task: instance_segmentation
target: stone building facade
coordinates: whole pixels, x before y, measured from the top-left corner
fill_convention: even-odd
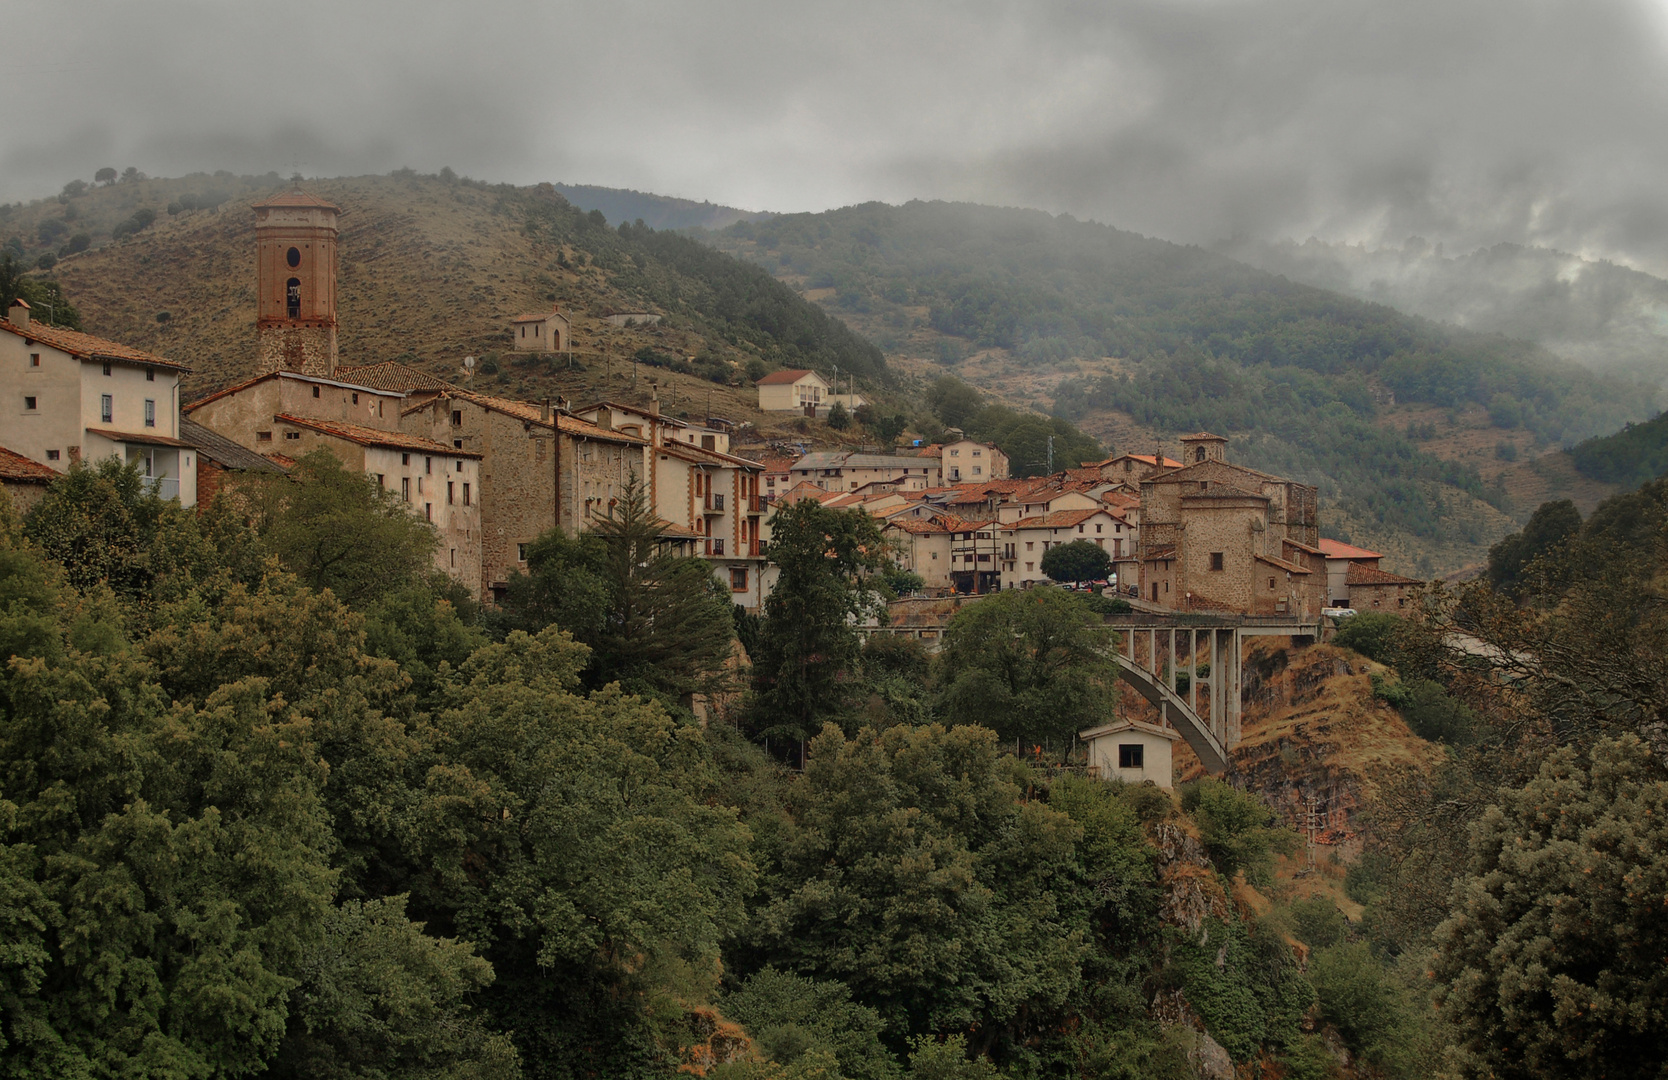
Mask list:
[[[1324,576],[1312,563],[1309,554],[1319,542],[1317,489],[1228,462],[1227,440],[1206,432],[1182,438],[1181,467],[1153,472],[1140,482],[1139,553],[1141,567],[1140,598],[1174,609],[1264,614],[1317,614],[1326,594]]]
[[[322,199],[295,189],[255,203],[257,255],[257,316],[258,368],[262,373],[285,370],[332,378],[337,368],[337,335],[338,207]]]
[[[547,406],[508,400],[453,387],[445,390],[414,390],[400,420],[404,432],[469,451],[482,457],[483,532],[480,587],[484,595],[501,595],[513,573],[527,570],[527,548],[536,538],[558,526],[571,535],[586,530],[620,498],[631,476],[641,474],[644,440],[625,433],[610,431]]]

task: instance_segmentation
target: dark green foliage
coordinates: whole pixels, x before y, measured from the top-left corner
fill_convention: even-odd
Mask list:
[[[1596,436],[1579,443],[1570,450],[1571,459],[1579,472],[1592,478],[1631,487],[1659,477],[1668,470],[1668,414],[1662,414],[1641,423],[1630,423],[1614,434]]]
[[[1332,641],[1335,646],[1350,649],[1382,664],[1395,664],[1399,653],[1398,639],[1407,622],[1399,616],[1386,612],[1364,611],[1340,621],[1337,632]]]
[[[1296,850],[1297,835],[1277,819],[1260,799],[1213,777],[1183,785],[1181,792],[1182,809],[1195,818],[1206,847],[1218,870],[1229,878],[1242,871],[1248,884],[1265,885],[1272,879],[1274,854],[1289,854]]]
[[[1464,745],[1473,739],[1478,722],[1472,710],[1461,701],[1455,698],[1439,683],[1433,680],[1418,678],[1389,683],[1376,674],[1373,678],[1374,694],[1397,709],[1412,731],[1421,738],[1456,745]]]
[[[1405,1060],[1413,1045],[1414,1005],[1405,989],[1362,942],[1345,942],[1318,949],[1311,957],[1308,974],[1325,1020],[1336,1028],[1353,1050],[1380,1067]]]
[[[827,423],[832,430],[839,431],[844,431],[850,428],[852,424],[851,415],[842,402],[837,401],[831,406],[827,418]]]
[[[1099,460],[1103,455],[1100,445],[1065,419],[1020,411],[999,403],[986,404],[977,390],[957,378],[945,376],[937,380],[928,393],[929,405],[947,428],[959,428],[970,438],[995,444],[1009,456],[1011,476],[1022,477],[1045,475],[1050,471],[1050,438],[1053,442],[1052,471],[1076,467],[1084,461]]]
[[[897,1063],[880,1041],[883,1025],[877,1012],[852,1002],[849,989],[839,982],[814,980],[768,967],[750,977],[722,1000],[725,1014],[745,1026],[766,1058],[783,1065],[793,1065],[808,1054],[820,1051],[833,1055],[841,1076],[856,1080],[892,1080],[900,1075]]]
[[[1661,762],[1632,735],[1597,743],[1585,759],[1569,748],[1555,753],[1525,787],[1500,792],[1500,803],[1483,814],[1472,836],[1469,872],[1455,887],[1452,916],[1437,930],[1438,956],[1435,967],[1444,1014],[1459,1028],[1463,1045],[1478,1061],[1478,1071],[1505,1078],[1566,1077],[1646,1078],[1660,1076],[1668,1001],[1661,967],[1668,952],[1668,922],[1661,914],[1668,883],[1668,792]]]
[[[1282,1046],[1297,1039],[1299,1021],[1314,999],[1314,992],[1300,974],[1287,946],[1268,928],[1210,919],[1196,935],[1178,935],[1172,947],[1172,976],[1211,1034],[1237,1063],[1252,1060],[1261,1045]]]
[[[1348,933],[1348,921],[1333,902],[1323,897],[1315,897],[1293,903],[1289,910],[1293,928],[1300,940],[1312,948],[1326,948],[1343,943]]]
[[[1109,596],[1099,592],[1095,592],[1082,597],[1090,610],[1100,615],[1128,613],[1134,609],[1127,599],[1117,596]]]
[[[1118,670],[1111,639],[1100,629],[1101,620],[1078,595],[1053,587],[1001,591],[960,609],[945,631],[938,676],[940,713],[952,724],[979,724],[994,729],[1005,739],[1058,742],[1083,729],[1097,725],[1110,715],[1117,696]]]
[[[1072,989],[1086,943],[1083,931],[1066,924],[1052,883],[1070,874],[1080,830],[1071,819],[1036,802],[1022,802],[989,729],[927,727],[864,731],[850,741],[831,725],[811,743],[803,783],[796,788],[793,825],[776,843],[770,896],[758,912],[752,932],[760,961],[845,982],[858,1002],[877,1011],[893,1037],[1017,1022],[1023,1009],[1057,1006]]]
[[[1063,544],[1057,544],[1044,553],[1039,565],[1041,570],[1055,582],[1079,582],[1104,579],[1111,573],[1111,558],[1103,548],[1086,539]]]
[[[1521,532],[1511,534],[1489,548],[1487,579],[1496,589],[1513,590],[1520,586],[1531,563],[1547,554],[1579,533],[1582,523],[1581,515],[1570,499],[1544,502],[1533,514]]]
[[[330,452],[319,448],[300,459],[288,474],[249,485],[255,526],[261,535],[261,549],[315,590],[329,589],[351,605],[361,605],[434,575],[433,556],[440,540],[432,525],[408,512],[396,493],[383,488],[374,477],[346,470]]]
[[[113,239],[119,239],[141,231],[153,224],[156,218],[155,210],[148,208],[139,208],[131,216],[114,226],[111,234]]]
[[[842,716],[850,706],[847,678],[859,652],[859,640],[849,623],[876,600],[866,581],[888,564],[876,520],[861,511],[830,509],[810,499],[779,508],[774,518],[770,554],[781,574],[765,605],[765,617],[754,659],[754,728],[761,736],[800,741],[816,733],[825,719]]]
[[[8,251],[0,255],[0,312],[8,310],[14,300],[21,298],[31,306],[31,319],[68,329],[81,330],[81,324],[78,312],[65,298],[58,283],[27,275],[28,268],[19,262],[18,253]]]

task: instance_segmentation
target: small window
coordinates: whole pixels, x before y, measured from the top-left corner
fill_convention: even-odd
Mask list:
[[[284,433],[284,437],[286,441],[299,441],[301,436],[299,431],[293,430],[286,430]]]
[[[517,543],[517,555],[518,561],[525,563],[527,560],[527,544],[523,543]]]
[[[455,500],[454,497],[455,493],[454,482],[448,480],[447,485],[447,502],[449,505],[454,504]]]
[[[145,373],[146,381],[155,381],[155,369],[147,367]]]
[[[425,457],[425,474],[432,474],[432,457]]]
[[[462,425],[462,414],[461,410],[453,410],[451,414],[451,422],[454,427]]]
[[[411,502],[411,481],[409,477],[401,479],[401,492],[402,500],[406,502]]]
[[[409,466],[411,455],[408,453],[402,453],[401,460],[402,465]]]
[[[26,411],[36,411],[38,398],[34,396],[25,396],[24,401],[24,406]]]
[[[146,399],[144,405],[144,427],[153,429],[156,425],[156,404],[154,399]]]
[[[112,376],[112,365],[108,362],[104,362],[102,365],[102,374],[105,376]]]
[[[452,548],[452,569],[455,570],[458,568],[458,548]]]
[[[1210,555],[1210,570],[1215,571],[1220,571],[1224,570],[1225,564],[1225,557],[1223,552],[1212,552]]]
[[[31,353],[29,366],[33,368],[37,368],[41,366],[41,354],[37,353]]]
[[[48,461],[56,461],[60,460],[60,451],[56,449],[46,450],[46,457]]]
[[[286,263],[291,268],[295,268],[299,267],[301,260],[301,252],[295,247],[290,247],[286,254]]]
[[[1275,577],[1268,577],[1268,588],[1272,591],[1275,587]]]
[[[454,440],[454,448],[458,449],[462,449],[463,443],[462,439]]]
[[[272,441],[272,431],[258,431],[256,434],[257,442],[261,442],[264,443]]]
[[[101,416],[102,422],[107,423],[113,422],[113,397],[107,394],[101,396]]]
[[[426,520],[432,522],[432,503],[425,503],[425,514]]]
[[[1119,769],[1139,769],[1144,768],[1144,746],[1140,744],[1119,744],[1118,749]]]
[[[386,486],[385,481],[385,475],[379,472],[376,476],[378,482],[379,488],[383,488]]]
[[[351,403],[355,405],[359,404],[359,396],[357,392],[351,393]]]
[[[317,385],[312,385],[312,397],[317,398],[321,398],[321,388]]]
[[[460,473],[464,471],[465,463],[462,459],[456,461],[456,471]]]
[[[744,568],[731,569],[731,586],[733,592],[745,592],[748,588],[748,570]]]
[[[465,481],[462,486],[463,502],[464,505],[471,505],[471,484]]]

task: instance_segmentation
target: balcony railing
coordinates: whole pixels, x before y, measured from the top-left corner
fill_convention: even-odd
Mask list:
[[[725,554],[725,542],[723,538],[707,539],[705,553],[709,556],[714,556],[723,557]]]
[[[180,496],[180,482],[178,478],[160,477],[146,478],[146,483],[150,490],[161,499],[168,500],[178,500]]]
[[[705,510],[710,513],[723,513],[725,509],[725,495],[721,493],[708,493],[705,498]]]

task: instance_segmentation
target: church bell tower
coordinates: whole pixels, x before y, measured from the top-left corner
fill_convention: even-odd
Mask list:
[[[256,219],[258,305],[257,318],[259,372],[286,370],[333,378],[337,365],[337,326],[336,305],[338,206],[296,189],[254,204]]]

